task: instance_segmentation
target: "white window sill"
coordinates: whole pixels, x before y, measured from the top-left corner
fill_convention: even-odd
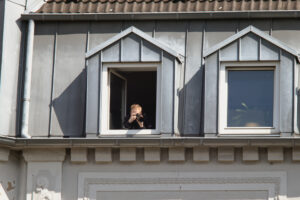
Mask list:
[[[279,134],[279,130],[273,127],[232,127],[228,128],[228,127],[220,131],[219,135],[228,135],[226,134],[235,135],[253,134],[260,135],[266,135],[275,134]]]
[[[101,132],[101,136],[108,135],[155,135],[160,134],[159,130],[153,129],[139,129],[131,130],[133,129],[128,130],[120,129],[118,130],[110,130]]]

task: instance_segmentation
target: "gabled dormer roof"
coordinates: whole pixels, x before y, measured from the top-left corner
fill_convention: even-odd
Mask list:
[[[221,49],[237,40],[250,33],[252,33],[267,41],[285,51],[295,56],[296,57],[298,62],[300,62],[300,60],[298,52],[281,41],[273,37],[258,29],[251,25],[246,28],[232,36],[219,43],[208,49],[204,51],[204,57],[206,57]]]
[[[86,53],[86,58],[88,58],[96,54],[102,50],[115,43],[123,38],[124,38],[130,34],[134,34],[145,40],[155,46],[173,56],[180,62],[182,62],[182,60],[183,56],[178,53],[174,50],[170,48],[158,41],[154,38],[148,35],[142,31],[138,29],[133,26],[130,27],[106,41],[97,46]]]

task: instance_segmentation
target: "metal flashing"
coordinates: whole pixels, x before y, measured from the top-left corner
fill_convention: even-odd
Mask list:
[[[183,56],[178,53],[174,50],[159,42],[155,39],[148,35],[142,31],[138,29],[133,26],[131,26],[125,30],[109,39],[101,44],[92,49],[86,53],[86,58],[89,58],[96,54],[102,50],[106,48],[114,43],[132,33],[133,33],[150,43],[166,52],[175,57],[176,57],[179,62],[182,63],[182,58]]]
[[[289,53],[295,56],[296,57],[298,62],[300,63],[300,60],[298,52],[287,45],[281,41],[267,34],[251,25],[246,28],[242,30],[234,35],[226,39],[210,48],[204,51],[204,55],[203,53],[204,58],[207,57],[215,52],[228,45],[240,38],[251,32],[260,37],[271,43],[276,46]]]
[[[220,147],[243,147],[247,146],[260,147],[299,147],[300,145],[300,137],[283,138],[279,137],[259,137],[254,136],[244,137],[218,137],[214,138],[192,137],[183,137],[179,138],[173,137],[140,137],[142,136],[129,138],[125,137],[106,137],[84,138],[33,138],[29,139],[25,138],[11,138],[0,136],[0,147],[5,147],[16,150],[30,148],[65,148],[86,147],[91,148],[110,147],[137,147],[135,148],[156,147],[164,148],[173,147],[179,147],[179,146],[188,148],[199,147],[213,147],[211,148]]]

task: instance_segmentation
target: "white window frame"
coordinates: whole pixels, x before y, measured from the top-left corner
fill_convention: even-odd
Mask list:
[[[100,136],[107,135],[143,135],[160,134],[161,120],[161,79],[161,63],[103,63],[101,77],[101,84],[100,107]],[[109,117],[110,101],[109,96],[110,98],[109,78],[108,80],[109,73],[109,69],[116,69],[116,68],[129,71],[143,71],[152,70],[157,72],[156,79],[156,120],[155,129],[119,129],[109,130]]]
[[[230,135],[236,135],[240,134],[245,135],[249,134],[250,135],[256,135],[254,134],[262,135],[279,134],[279,116],[280,118],[279,111],[280,111],[279,96],[280,85],[279,84],[280,80],[279,73],[279,63],[277,62],[223,62],[220,64],[219,75],[219,87],[218,110],[218,124],[219,134]],[[274,70],[274,95],[273,100],[274,98],[273,107],[273,127],[227,127],[227,119],[228,97],[228,80],[227,82],[228,74],[228,68],[236,70],[261,70],[273,68]]]

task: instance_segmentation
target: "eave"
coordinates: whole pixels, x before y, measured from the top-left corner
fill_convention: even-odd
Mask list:
[[[34,138],[30,139],[18,138],[12,138],[0,137],[0,147],[5,147],[16,150],[31,148],[68,148],[83,147],[87,148],[108,147],[114,148],[127,147],[134,147],[138,148],[151,147],[167,148],[172,147],[180,147],[191,148],[200,146],[213,148],[220,147],[233,147],[237,148],[244,147],[283,147],[287,148],[292,147],[300,147],[300,137],[294,138],[266,137],[234,137],[236,138],[224,137],[209,138],[199,137],[167,137],[161,138],[141,137],[127,138],[129,137],[89,138]]]
[[[25,13],[21,15],[21,20],[29,20],[31,19],[37,21],[95,21],[118,20],[175,20],[173,19],[179,20],[202,19],[233,19],[238,18],[242,19],[263,18],[263,19],[270,18],[300,18],[300,10],[278,10],[276,11],[229,11],[221,12],[223,11],[205,12],[164,12],[142,13],[104,13]]]

